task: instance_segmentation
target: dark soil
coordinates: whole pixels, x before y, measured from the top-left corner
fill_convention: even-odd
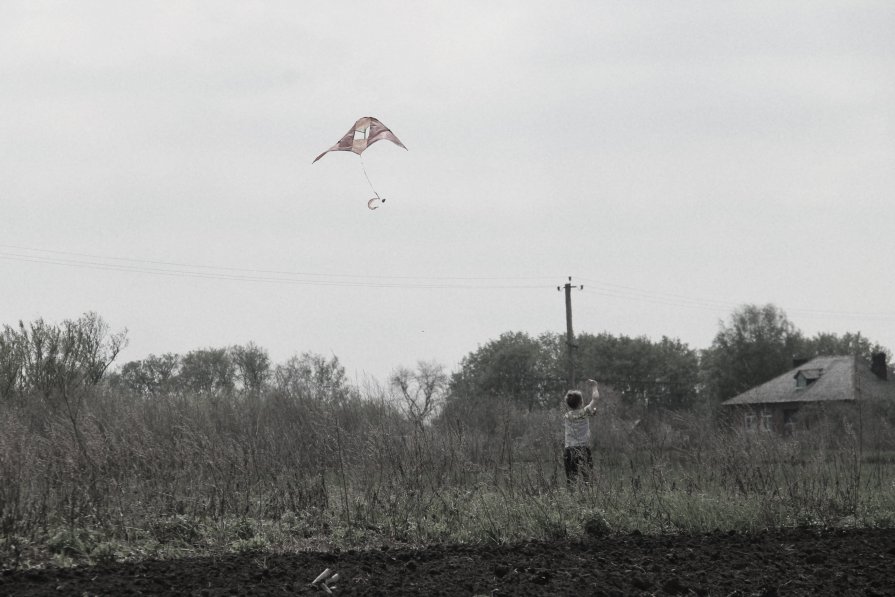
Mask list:
[[[753,534],[715,533],[704,535],[645,536],[631,535],[574,541],[532,542],[511,546],[434,546],[418,549],[388,549],[283,555],[259,554],[26,571],[6,571],[0,574],[0,594],[9,596],[68,595],[327,595],[323,586],[309,584],[327,567],[340,574],[331,589],[334,595],[491,595],[741,595],[895,595],[895,529],[834,530],[790,529]]]

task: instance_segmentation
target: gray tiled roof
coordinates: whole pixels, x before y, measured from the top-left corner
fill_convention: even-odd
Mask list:
[[[744,392],[724,402],[725,406],[756,404],[802,402],[846,401],[869,398],[888,398],[895,399],[895,380],[890,373],[888,381],[881,380],[870,371],[870,363],[861,358],[853,356],[826,356],[816,358],[769,381]],[[816,377],[816,381],[805,387],[797,388],[795,378],[800,370],[808,380]],[[821,374],[816,376],[817,370],[821,370]]]

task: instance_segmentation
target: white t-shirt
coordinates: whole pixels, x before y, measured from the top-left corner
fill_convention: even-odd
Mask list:
[[[585,407],[568,411],[563,415],[564,423],[565,447],[572,447],[589,446],[590,442],[590,433],[589,416],[594,414],[596,410],[586,405]]]

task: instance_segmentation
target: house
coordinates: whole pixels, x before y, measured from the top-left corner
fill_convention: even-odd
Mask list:
[[[869,364],[865,359],[855,356],[821,356],[810,360],[794,359],[792,370],[721,403],[732,410],[735,425],[747,431],[765,431],[788,435],[799,427],[799,414],[806,406],[826,403],[855,404],[859,401],[895,400],[895,373],[887,366],[885,353],[876,353]]]

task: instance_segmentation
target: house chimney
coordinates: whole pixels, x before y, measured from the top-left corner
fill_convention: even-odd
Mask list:
[[[886,353],[882,352],[872,354],[871,370],[880,380],[887,380],[888,367],[886,362],[887,358]]]
[[[792,368],[795,369],[800,367],[809,361],[811,359],[801,357],[797,355],[793,355],[792,362]]]

